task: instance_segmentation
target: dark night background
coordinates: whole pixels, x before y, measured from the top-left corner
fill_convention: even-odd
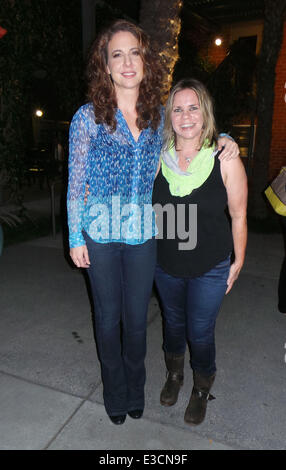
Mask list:
[[[10,188],[14,190],[17,199],[21,200],[21,184],[25,184],[27,168],[43,166],[48,177],[53,178],[59,170],[53,161],[53,146],[58,139],[68,154],[68,133],[69,123],[75,111],[85,100],[85,73],[86,51],[83,37],[90,21],[82,22],[82,2],[78,0],[1,0],[0,11],[0,26],[8,31],[0,41],[0,165],[8,174]],[[200,79],[206,84],[214,98],[216,117],[220,131],[228,131],[233,134],[233,125],[238,122],[252,122],[259,113],[257,106],[261,106],[261,116],[267,118],[261,129],[260,148],[253,162],[259,161],[260,185],[267,183],[271,137],[265,141],[271,127],[274,89],[274,70],[282,38],[281,25],[283,21],[278,12],[281,2],[264,0],[184,0],[180,15],[181,29],[178,39],[178,49],[179,57],[173,72],[173,83],[185,76],[193,76]],[[226,56],[217,67],[204,53],[204,49],[225,26],[236,22],[263,19],[266,6],[268,10],[268,34],[270,39],[261,50],[261,68],[259,73],[254,38],[239,39],[229,46]],[[95,35],[115,18],[125,18],[142,24],[142,9],[142,5],[149,4],[149,12],[154,13],[153,24],[149,35],[156,29],[156,22],[165,12],[161,8],[179,3],[174,0],[153,0],[96,0],[94,28]],[[35,117],[35,109],[41,109],[45,115],[40,119]],[[268,43],[275,52],[267,50]],[[262,84],[259,92],[258,76]],[[258,92],[263,99],[256,100]],[[267,59],[272,54],[273,62]],[[274,2],[277,8],[272,8]],[[267,61],[268,69],[264,67]]]

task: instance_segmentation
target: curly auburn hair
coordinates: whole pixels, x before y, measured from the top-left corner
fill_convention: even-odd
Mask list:
[[[98,124],[106,124],[110,127],[111,131],[115,131],[116,127],[116,120],[115,116],[117,108],[117,102],[115,90],[110,76],[107,72],[108,44],[114,34],[122,31],[129,32],[135,36],[138,41],[140,53],[143,63],[144,76],[139,88],[139,93],[136,105],[137,116],[136,125],[141,130],[148,127],[150,125],[153,130],[157,129],[160,121],[161,87],[163,76],[163,67],[159,59],[159,54],[154,51],[151,47],[149,39],[145,32],[135,24],[125,20],[117,20],[108,28],[100,34],[93,44],[90,50],[87,68],[88,90],[87,97],[94,104],[95,122]]]

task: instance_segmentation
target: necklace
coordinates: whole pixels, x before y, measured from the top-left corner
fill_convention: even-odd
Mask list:
[[[193,151],[194,154],[193,155],[189,155],[185,156],[181,155],[181,157],[178,157],[182,159],[182,161],[183,161],[188,164],[190,164],[190,163],[194,158],[197,154],[197,152],[195,151]]]
[[[183,156],[181,157],[185,162],[190,163],[194,158],[197,154],[197,152],[195,155],[187,156]]]

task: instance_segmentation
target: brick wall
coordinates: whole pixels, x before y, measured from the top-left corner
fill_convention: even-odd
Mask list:
[[[207,36],[200,38],[200,54],[202,58],[206,58],[213,64],[217,67],[225,58],[228,51],[229,45],[229,34],[223,30],[218,32],[217,34],[213,33]],[[218,37],[222,38],[222,43],[219,47],[215,43],[215,39]]]
[[[276,176],[282,166],[286,164],[286,20],[284,26],[283,42],[281,48],[276,68],[275,96],[273,113],[272,132],[272,139],[270,155],[270,163],[269,176],[271,179]]]
[[[219,46],[216,45],[214,41],[215,41],[215,36],[214,36],[211,41],[208,45],[206,53],[210,62],[212,62],[217,67],[225,58],[227,54],[229,45],[227,39],[224,35],[222,44]]]
[[[270,154],[269,169],[269,178],[271,179],[277,175],[281,167],[286,165],[286,20],[284,26],[284,32],[282,45],[276,68],[275,96],[274,103],[272,127],[272,138]],[[221,47],[216,46],[213,41],[209,43],[205,51],[210,61],[217,66],[226,56],[229,38],[225,31],[224,33],[224,41]]]

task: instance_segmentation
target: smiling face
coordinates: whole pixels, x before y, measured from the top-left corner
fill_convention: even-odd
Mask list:
[[[138,89],[143,78],[144,72],[143,62],[141,56],[140,47],[137,38],[132,33],[125,31],[120,31],[113,35],[108,44],[107,51],[107,71],[111,76],[116,90],[117,92],[120,88],[131,89]]]
[[[187,140],[192,140],[195,144],[199,143],[204,124],[202,112],[200,108],[198,97],[196,93],[191,89],[184,89],[177,92],[174,96],[173,105],[171,111],[171,120],[173,129],[176,135],[176,142],[179,144]]]

